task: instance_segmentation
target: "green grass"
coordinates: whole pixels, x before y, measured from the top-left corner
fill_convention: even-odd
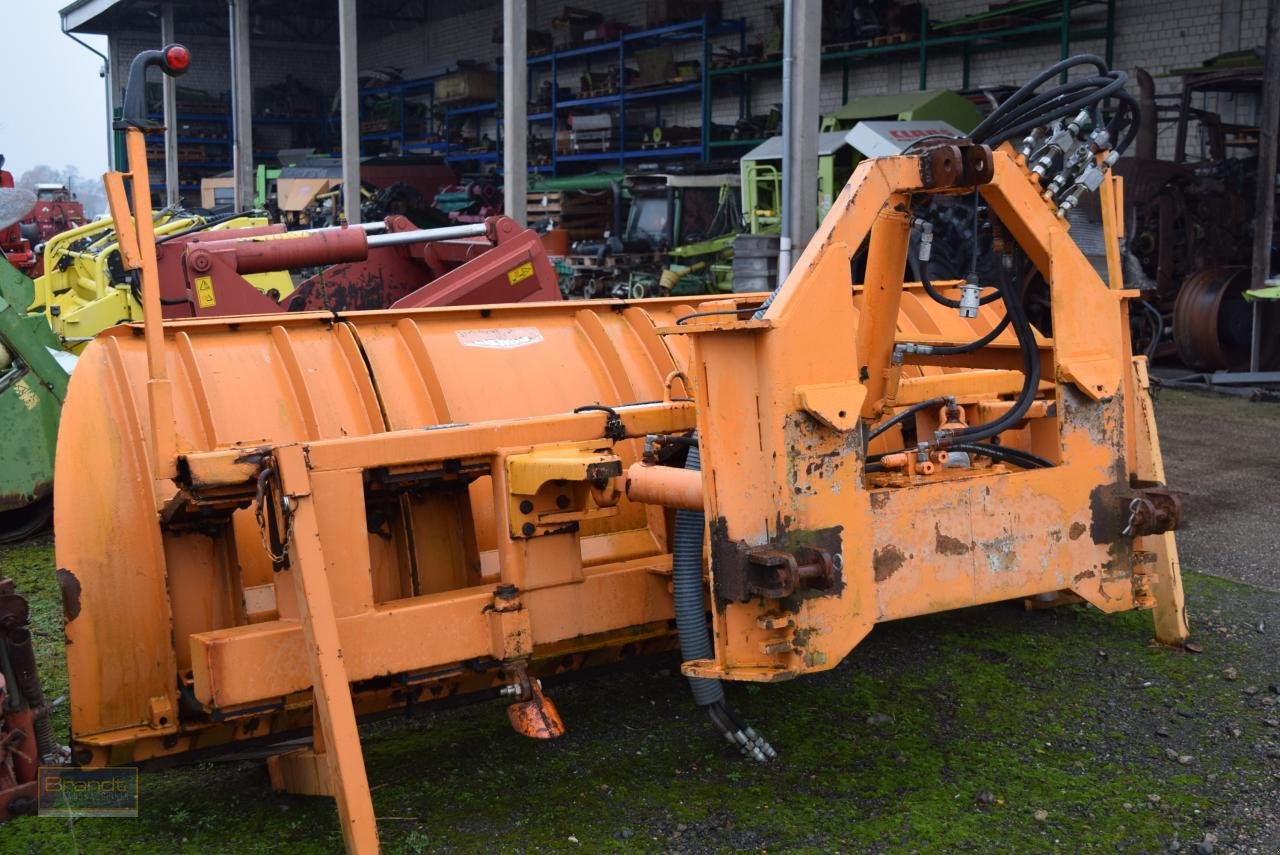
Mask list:
[[[1082,606],[1028,614],[1013,606],[995,606],[884,625],[834,671],[777,686],[730,686],[731,701],[780,750],[780,760],[765,766],[746,761],[719,741],[689,699],[674,657],[551,688],[569,732],[550,744],[524,740],[509,729],[502,704],[492,702],[364,727],[364,748],[384,850],[390,852],[449,851],[879,851],[942,852],[1161,851],[1172,836],[1199,840],[1208,817],[1229,825],[1230,797],[1220,779],[1267,781],[1269,774],[1253,745],[1267,737],[1259,716],[1240,713],[1250,663],[1267,655],[1262,634],[1214,635],[1201,656],[1149,646],[1150,620],[1144,613],[1107,616]],[[0,851],[163,852],[333,852],[342,846],[332,801],[272,793],[261,763],[238,762],[195,766],[141,776],[141,816],[135,819],[20,819],[0,832]],[[4,549],[0,561],[35,606],[37,642],[50,697],[66,692],[50,543]],[[1191,613],[1248,619],[1250,610],[1275,610],[1280,597],[1188,573]],[[1215,737],[1229,720],[1246,730],[1242,738],[1225,744]],[[1184,767],[1164,756],[1170,745],[1198,759]],[[1241,682],[1228,683],[1219,676],[1226,663],[1241,667]],[[892,716],[887,724],[868,724],[873,712]],[[1172,730],[1167,740],[1152,734],[1158,723]],[[1197,710],[1193,719],[1174,713],[1188,704]],[[996,801],[979,803],[983,790]]]

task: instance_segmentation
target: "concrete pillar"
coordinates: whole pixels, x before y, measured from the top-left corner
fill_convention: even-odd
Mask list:
[[[123,150],[117,151],[116,134],[114,129],[115,111],[119,103],[121,94],[117,89],[117,81],[128,73],[121,69],[119,51],[119,39],[108,34],[107,45],[106,78],[105,82],[108,117],[107,127],[109,144],[108,153],[110,164],[109,171],[128,171],[124,161]]]
[[[343,210],[347,221],[353,225],[361,223],[360,164],[360,134],[358,76],[358,41],[356,0],[338,0],[342,167],[343,183]]]
[[[1275,181],[1280,128],[1280,0],[1269,0],[1266,31],[1264,69],[1258,155],[1258,176],[1256,184],[1254,235],[1250,286],[1255,289],[1263,287],[1270,272],[1271,241],[1275,211]],[[1262,347],[1261,308],[1255,303],[1250,365],[1250,371],[1259,371]]]
[[[783,236],[790,238],[790,259],[782,259],[789,269],[791,259],[798,258],[817,228],[817,181],[821,24],[822,0],[786,0],[785,19],[791,31],[783,35],[788,55],[783,58],[789,69],[783,92],[783,109],[786,126],[785,156],[783,175],[786,210]]]
[[[1220,35],[1219,52],[1224,53],[1239,50],[1241,46],[1241,17],[1243,0],[1220,0]]]
[[[255,182],[253,155],[252,110],[252,95],[250,41],[251,28],[250,7],[251,0],[228,0],[230,8],[230,40],[231,90],[233,133],[232,162],[235,181],[235,206],[238,211],[254,208]]]
[[[164,176],[166,187],[166,206],[176,206],[181,202],[178,166],[178,135],[179,131],[177,115],[176,80],[168,75],[162,75],[163,95],[163,120],[166,128],[164,142]],[[176,41],[173,3],[164,3],[161,12],[161,43],[166,46]]]
[[[503,0],[503,133],[504,213],[523,225],[526,217],[528,157],[527,152],[527,107],[528,99],[527,76],[527,8],[524,0]]]

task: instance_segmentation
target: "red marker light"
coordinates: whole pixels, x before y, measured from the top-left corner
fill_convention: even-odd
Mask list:
[[[185,72],[189,66],[190,62],[190,53],[188,49],[181,45],[172,45],[166,49],[164,53],[166,62],[169,68],[173,71],[179,73]]]

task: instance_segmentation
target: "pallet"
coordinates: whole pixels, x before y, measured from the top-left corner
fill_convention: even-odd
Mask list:
[[[900,32],[875,38],[871,40],[872,46],[878,46],[908,43],[914,39],[914,35],[906,32]]]
[[[566,257],[566,261],[571,267],[578,268],[599,270],[604,269],[613,269],[621,267],[630,267],[640,264],[658,263],[662,257],[660,253],[636,253],[618,256],[614,255],[606,256],[603,264],[598,263],[597,257],[593,255],[570,255]]]

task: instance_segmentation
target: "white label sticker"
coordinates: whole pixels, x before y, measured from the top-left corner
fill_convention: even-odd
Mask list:
[[[463,346],[480,348],[509,350],[543,342],[543,337],[536,327],[509,327],[500,328],[465,330],[456,331],[456,336]]]

